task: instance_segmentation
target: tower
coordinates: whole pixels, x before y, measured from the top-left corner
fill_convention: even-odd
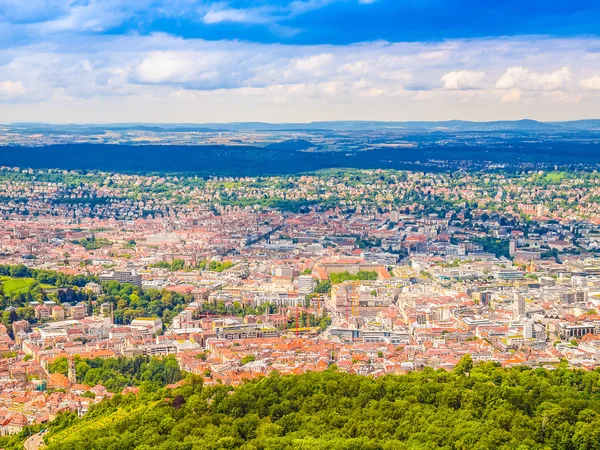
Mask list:
[[[522,294],[517,294],[513,305],[513,315],[514,319],[520,319],[524,318],[525,314],[525,296]]]
[[[76,384],[76,374],[75,363],[73,358],[72,355],[69,359],[68,370],[68,378],[71,383],[72,384]]]
[[[528,319],[523,321],[523,336],[525,339],[529,339],[533,338],[533,322]]]

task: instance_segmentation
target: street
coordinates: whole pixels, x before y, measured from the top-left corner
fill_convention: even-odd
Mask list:
[[[26,440],[24,444],[24,448],[27,450],[37,450],[43,448],[45,445],[43,441],[43,437],[45,433],[45,431],[36,434],[30,437]]]

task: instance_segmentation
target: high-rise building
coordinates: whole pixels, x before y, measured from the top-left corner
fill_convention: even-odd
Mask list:
[[[513,257],[515,256],[516,246],[516,241],[512,239],[511,239],[509,243],[509,256]]]
[[[488,306],[489,306],[492,298],[492,294],[494,294],[490,291],[484,291],[479,293],[479,298],[481,305]]]
[[[575,302],[575,294],[572,292],[561,292],[560,295],[560,300],[562,303],[566,303],[569,304]]]
[[[583,302],[587,302],[588,300],[588,292],[586,291],[577,291],[574,293],[574,297],[575,301],[580,303]]]
[[[525,339],[529,339],[533,338],[533,330],[534,332],[533,326],[533,322],[530,320],[524,320],[523,323],[523,336]]]
[[[301,292],[306,293],[310,293],[313,291],[314,287],[314,278],[310,275],[302,275],[298,277],[298,290]]]
[[[513,308],[514,308],[513,312],[514,316],[515,319],[522,318],[525,316],[525,296],[522,294],[517,294],[514,303]]]

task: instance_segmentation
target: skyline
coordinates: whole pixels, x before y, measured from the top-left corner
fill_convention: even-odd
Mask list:
[[[539,7],[534,1],[475,4],[464,1],[397,2],[382,0],[318,0],[279,2],[221,2],[144,0],[131,5],[121,0],[99,2],[66,0],[27,2],[0,0],[0,122],[97,123],[123,122],[186,123],[265,121],[275,123],[350,120],[408,121],[461,119],[478,121],[530,119],[556,121],[596,118],[600,100],[600,37],[596,31],[600,7],[587,0]]]

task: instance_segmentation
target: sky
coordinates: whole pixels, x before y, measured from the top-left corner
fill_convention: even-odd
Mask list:
[[[600,118],[600,3],[596,0],[280,0],[213,1],[199,0],[0,0],[0,122],[101,123],[126,122],[191,123],[253,121],[280,122],[306,122],[326,120],[510,120],[527,118],[546,121]]]

